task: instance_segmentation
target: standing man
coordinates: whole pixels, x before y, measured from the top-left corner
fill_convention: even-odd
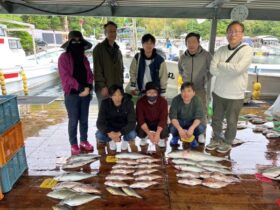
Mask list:
[[[244,32],[244,26],[241,22],[233,21],[227,26],[227,38],[229,45],[219,48],[215,54],[211,63],[210,70],[211,74],[216,77],[213,93],[213,109],[212,126],[214,135],[210,143],[205,148],[209,150],[215,150],[221,153],[226,153],[230,151],[232,143],[236,136],[238,117],[243,104],[244,97],[244,93],[247,87],[248,79],[248,68],[252,62],[253,52],[251,47],[242,43]],[[227,126],[224,136],[222,132],[222,122],[225,116],[226,118]]]
[[[182,77],[184,82],[189,82],[194,83],[194,87],[196,91],[196,95],[199,96],[202,102],[204,114],[205,119],[203,119],[203,124],[207,122],[206,118],[207,116],[207,106],[210,93],[209,88],[207,88],[207,82],[210,81],[210,65],[212,57],[211,54],[201,47],[200,42],[200,34],[192,32],[186,36],[185,40],[185,44],[187,48],[185,52],[180,58],[178,64],[179,73]],[[200,140],[206,140],[204,138]],[[205,143],[204,141],[199,143]]]
[[[102,99],[106,98],[109,96],[108,92],[108,88],[114,85],[118,85],[123,86],[123,75],[124,69],[122,55],[118,45],[115,42],[117,34],[117,26],[114,22],[110,21],[104,25],[104,31],[106,38],[103,42],[100,43],[94,48],[93,53],[94,68],[95,86],[95,90],[98,101],[98,106],[100,106]]]

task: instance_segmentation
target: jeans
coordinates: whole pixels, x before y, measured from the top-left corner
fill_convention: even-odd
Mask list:
[[[87,141],[88,135],[87,137],[88,130],[88,126],[89,106],[91,98],[91,95],[89,95],[84,97],[80,97],[80,96],[76,94],[73,94],[69,95],[65,95],[65,105],[67,110],[69,122],[68,120],[68,130],[69,140],[71,145],[77,144],[77,130],[78,124],[79,122],[80,140],[83,141]]]
[[[193,136],[194,135],[197,140],[199,135],[204,133],[206,128],[206,125],[201,123],[198,127],[195,128],[194,132]],[[178,120],[179,123],[182,128],[187,130],[193,123],[193,121],[185,120]],[[173,124],[170,124],[169,129],[170,133],[172,134],[173,138],[179,139],[180,138],[179,135],[178,131]]]
[[[110,139],[108,136],[108,135],[98,130],[95,135],[96,135],[96,139],[97,139],[99,143],[107,143],[113,139]],[[137,135],[135,131],[133,130],[131,131],[127,134],[124,135],[123,138],[124,141],[128,141],[133,140],[135,139]]]

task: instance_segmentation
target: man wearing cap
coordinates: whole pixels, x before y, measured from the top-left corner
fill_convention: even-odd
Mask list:
[[[124,81],[123,77],[124,69],[122,55],[118,45],[115,42],[117,34],[117,26],[114,22],[110,21],[104,25],[104,31],[106,38],[103,42],[97,44],[93,51],[94,72],[95,80],[95,90],[98,101],[98,106],[100,106],[102,99],[106,98],[110,95],[108,93],[108,89],[113,85],[118,85],[123,86],[123,81]]]
[[[91,98],[92,98],[90,92],[92,90],[93,76],[88,59],[84,54],[85,50],[92,48],[92,44],[85,40],[82,35],[80,31],[71,31],[68,35],[68,41],[64,43],[61,47],[67,51],[62,53],[59,58],[58,63],[58,68],[64,94],[65,100],[65,104],[67,111],[69,120],[68,127],[69,140],[71,145],[71,154],[76,155],[80,154],[80,150],[91,151],[93,150],[93,146],[87,141],[88,125],[89,106]],[[80,125],[80,148],[78,145],[77,136],[77,132],[78,122]]]
[[[168,104],[165,98],[161,97],[159,93],[159,88],[152,82],[148,82],[145,86],[145,95],[143,96],[137,101],[136,108],[137,127],[136,129],[138,137],[141,138],[140,146],[145,146],[147,143],[147,137],[153,144],[157,144],[160,147],[166,147],[166,141],[169,135],[167,123],[168,113]]]

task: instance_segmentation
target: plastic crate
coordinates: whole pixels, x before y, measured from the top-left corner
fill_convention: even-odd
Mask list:
[[[2,192],[5,193],[10,191],[16,182],[27,168],[27,163],[26,158],[25,149],[23,146],[12,158],[7,164],[2,167],[0,167],[0,183],[2,188]]]
[[[12,95],[8,95],[6,96],[0,96],[0,134],[4,133],[5,131],[15,124],[20,120],[19,115],[17,100],[17,97]]]
[[[18,123],[4,133],[5,134],[0,135],[0,167],[7,163],[12,157],[20,148],[24,146],[24,140],[23,135],[22,124],[23,123],[19,122]]]

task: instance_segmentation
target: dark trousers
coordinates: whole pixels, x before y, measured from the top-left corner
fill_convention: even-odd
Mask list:
[[[68,128],[69,140],[71,145],[77,144],[77,130],[78,124],[79,122],[80,140],[83,141],[87,141],[88,135],[87,137],[88,130],[88,126],[89,106],[91,98],[91,94],[85,97],[80,97],[80,96],[76,94],[72,94],[70,95],[65,95],[65,105],[67,110],[69,122],[68,123]]]
[[[217,95],[213,92],[213,109],[212,126],[214,135],[213,139],[217,141],[222,141],[226,143],[231,145],[233,140],[235,139],[237,130],[237,124],[240,111],[243,105],[243,99],[228,99],[222,98]],[[227,122],[227,127],[225,133],[225,135],[223,135],[222,128],[222,123],[224,119],[225,117]]]
[[[138,123],[136,127],[137,136],[140,138],[145,138],[147,135],[142,129]],[[164,129],[162,130],[160,134],[160,138],[163,139],[168,138],[169,136],[168,126],[166,125]],[[158,123],[152,123],[146,122],[147,126],[148,126],[149,130],[154,131],[158,130],[157,129]]]

